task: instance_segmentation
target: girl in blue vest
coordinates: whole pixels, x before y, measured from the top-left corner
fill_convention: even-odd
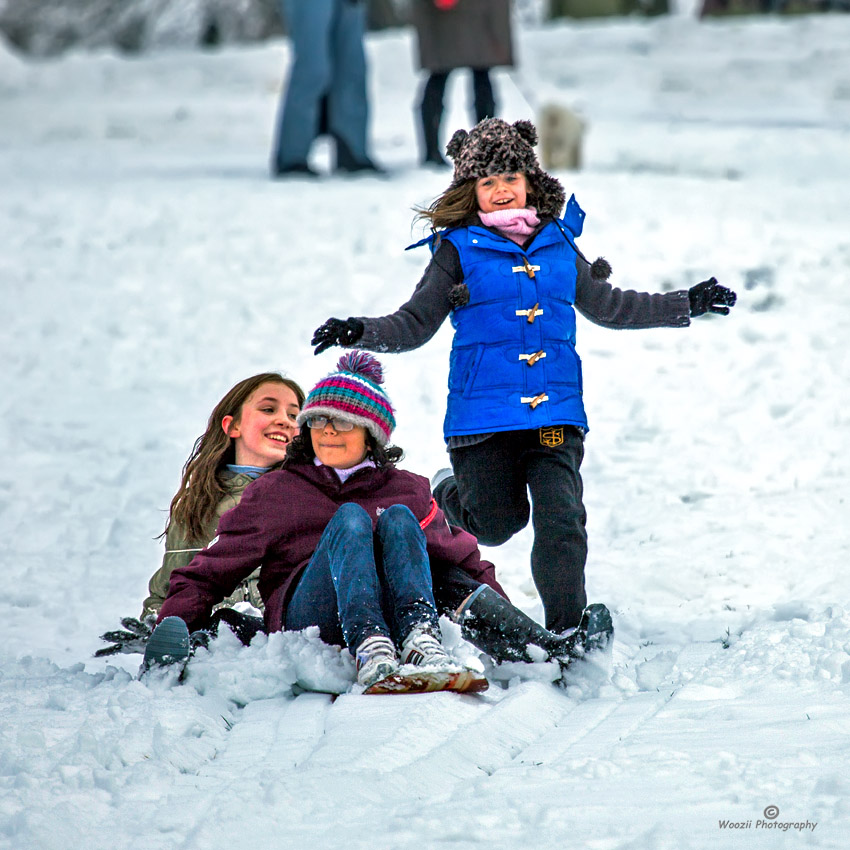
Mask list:
[[[433,258],[409,301],[393,314],[380,318],[329,319],[313,334],[317,354],[333,344],[384,352],[404,352],[426,343],[449,316],[455,331],[450,359],[448,404],[443,428],[453,468],[435,476],[433,495],[451,523],[470,531],[485,545],[501,545],[532,521],[535,535],[531,556],[532,575],[544,607],[547,628],[559,633],[579,625],[586,603],[584,572],[587,550],[581,471],[587,422],[583,403],[581,362],[576,352],[576,310],[592,322],[610,328],[688,327],[691,318],[710,312],[727,315],[737,296],[712,278],[686,290],[657,294],[620,290],[607,283],[611,268],[603,258],[589,263],[575,244],[586,217],[573,196],[566,204],[562,184],[541,169],[533,149],[538,137],[532,123],[491,118],[454,134],[446,150],[454,162],[454,178],[446,191],[419,215],[431,223],[432,234],[417,245],[428,244]]]

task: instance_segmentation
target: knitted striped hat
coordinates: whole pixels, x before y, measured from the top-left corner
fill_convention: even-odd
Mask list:
[[[297,418],[298,425],[302,426],[309,417],[317,415],[342,418],[364,427],[370,432],[381,447],[386,445],[396,425],[392,405],[386,393],[379,385],[383,383],[383,370],[379,361],[367,352],[353,351],[342,356],[337,363],[338,370],[317,383],[308,395]]]

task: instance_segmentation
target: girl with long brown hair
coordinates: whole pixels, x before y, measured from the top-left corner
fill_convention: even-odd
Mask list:
[[[239,502],[246,487],[255,479],[285,458],[287,448],[299,431],[296,421],[305,397],[303,391],[296,382],[275,372],[267,372],[242,380],[229,390],[212,411],[204,434],[200,436],[184,466],[180,485],[172,500],[165,533],[166,545],[162,565],[149,582],[150,596],[145,600],[142,619],[156,614],[167,595],[171,571],[185,565],[214,538],[219,519]],[[254,577],[249,577],[232,596],[220,603],[229,607],[238,602],[248,602],[262,612],[263,605]]]
[[[215,538],[219,521],[224,514],[237,505],[249,484],[283,460],[287,449],[299,432],[296,421],[305,397],[303,390],[295,381],[277,372],[264,372],[239,381],[219,401],[210,415],[205,432],[198,438],[183,468],[180,485],[171,502],[165,535],[165,551],[161,567],[152,576],[140,619],[122,618],[123,630],[108,632],[101,637],[115,645],[97,651],[97,656],[141,652],[161,606],[167,596],[172,572],[186,565]],[[264,606],[254,574],[246,578],[234,592],[216,604],[218,619],[224,619],[246,644],[262,626],[260,618],[245,613],[253,608],[262,613]]]

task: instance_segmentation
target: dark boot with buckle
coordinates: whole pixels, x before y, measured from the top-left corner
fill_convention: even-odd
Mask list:
[[[487,585],[482,585],[471,594],[456,613],[455,618],[460,625],[462,637],[491,656],[495,661],[524,662],[530,663],[534,660],[527,649],[529,645],[539,646],[551,658],[569,654],[573,644],[572,636],[562,637],[546,629],[517,608]]]
[[[594,651],[605,649],[613,638],[613,626],[610,613],[605,605],[598,603],[585,607],[579,626],[570,634],[560,635],[549,631],[518,609],[487,585],[482,585],[468,597],[456,612],[454,618],[461,625],[461,633],[464,638],[499,662],[531,662],[535,660],[529,652],[528,646],[538,646],[547,653],[547,660],[557,660],[563,672],[573,662]]]

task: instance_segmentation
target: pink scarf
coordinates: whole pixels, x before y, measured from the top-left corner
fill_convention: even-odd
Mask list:
[[[540,223],[536,210],[533,206],[519,209],[496,210],[490,213],[479,212],[479,217],[482,223],[490,227],[494,227],[511,240],[521,245]]]

